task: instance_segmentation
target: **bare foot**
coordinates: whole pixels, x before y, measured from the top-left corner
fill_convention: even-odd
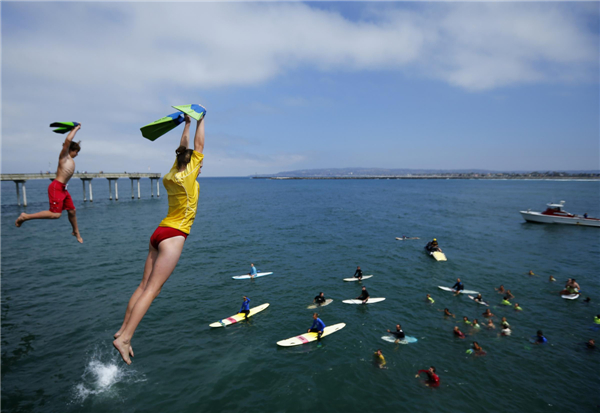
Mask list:
[[[81,243],[83,243],[83,239],[82,238],[78,232],[76,233],[77,232],[72,232],[72,235],[76,237],[78,242]]]
[[[113,342],[113,346],[118,350],[124,362],[129,365],[131,364],[131,360],[129,356],[129,354],[133,353],[129,342],[126,342],[119,339],[115,339]]]
[[[25,220],[26,220],[25,217],[26,214],[24,212],[20,214],[20,215],[15,222],[15,226],[18,227],[20,227]]]

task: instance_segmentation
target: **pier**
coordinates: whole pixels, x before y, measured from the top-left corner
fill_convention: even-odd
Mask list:
[[[72,183],[75,178],[81,179],[83,187],[83,201],[88,202],[87,195],[89,193],[89,201],[93,202],[92,180],[102,178],[108,180],[109,199],[113,200],[112,185],[114,181],[114,199],[118,202],[118,179],[123,178],[128,178],[131,182],[131,198],[135,199],[134,184],[134,180],[137,185],[137,199],[141,198],[140,178],[149,178],[151,183],[150,187],[151,197],[154,197],[154,184],[156,181],[156,196],[160,197],[159,193],[161,173],[109,173],[99,172],[97,173],[74,173],[69,183]],[[44,179],[55,180],[56,173],[37,173],[23,174],[0,174],[1,181],[13,181],[16,185],[17,205],[21,206],[21,192],[23,206],[27,206],[26,187],[26,181],[40,179]],[[86,195],[86,182],[88,190]]]

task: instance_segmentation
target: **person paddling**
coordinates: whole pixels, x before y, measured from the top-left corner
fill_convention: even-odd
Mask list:
[[[203,153],[205,137],[204,126],[204,118],[198,121],[194,141],[194,150],[188,149],[189,141],[190,118],[186,113],[185,118],[185,125],[179,146],[176,151],[176,159],[170,171],[163,177],[163,183],[167,192],[169,208],[167,216],[159,225],[150,238],[148,255],[145,263],[142,280],[130,299],[125,314],[123,324],[114,335],[113,345],[119,352],[124,362],[130,365],[133,354],[131,340],[135,331],[153,301],[159,294],[164,284],[171,275],[178,262],[188,235],[196,215],[200,189],[199,185],[196,179],[201,172],[204,157]]]

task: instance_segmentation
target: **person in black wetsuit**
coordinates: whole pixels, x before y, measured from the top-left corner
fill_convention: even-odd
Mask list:
[[[360,279],[358,280],[362,280],[363,274],[361,269],[360,266],[357,266],[357,270],[355,272],[354,277]]]
[[[463,289],[464,291],[464,286],[461,281],[459,277],[457,280],[457,281],[452,287],[455,291],[455,295],[461,294],[460,293]]]
[[[405,334],[402,329],[400,324],[397,324],[396,327],[396,331],[390,331],[388,328],[387,332],[396,337],[397,340],[403,339],[405,338]]]
[[[316,305],[321,305],[325,303],[326,301],[325,297],[323,292],[320,292],[319,295],[318,295],[314,298],[313,303],[318,304]]]
[[[366,287],[363,286],[361,295],[357,297],[358,300],[362,300],[364,305],[365,302],[366,303],[370,296],[367,290],[366,291]]]
[[[429,241],[425,247],[425,249],[429,252],[433,252],[437,251],[442,252],[441,248],[439,246],[436,238],[434,238],[430,243]]]

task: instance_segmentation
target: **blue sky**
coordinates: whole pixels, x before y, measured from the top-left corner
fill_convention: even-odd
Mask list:
[[[239,176],[312,168],[356,167],[515,170],[563,170],[600,169],[599,40],[599,15],[597,3],[448,3],[444,2],[326,3],[54,3],[2,2],[2,173],[54,170],[64,136],[51,133],[49,122],[77,120],[84,124],[76,139],[82,140],[82,152],[76,161],[79,171],[168,171],[181,134],[181,126],[153,143],[142,138],[138,128],[172,112],[171,105],[198,103],[207,106],[204,176]]]

